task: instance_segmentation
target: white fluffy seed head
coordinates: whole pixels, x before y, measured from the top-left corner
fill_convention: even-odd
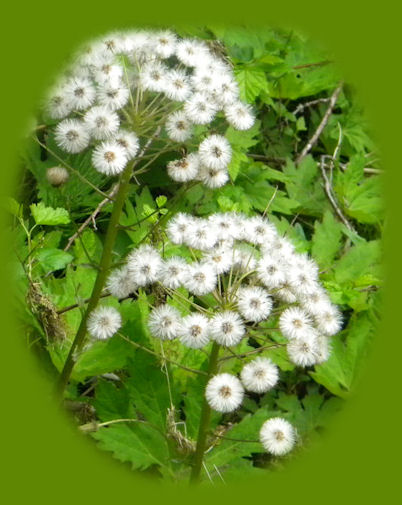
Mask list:
[[[192,125],[183,111],[177,111],[168,116],[165,127],[169,138],[176,142],[184,142],[189,139],[192,135]]]
[[[92,311],[88,317],[87,328],[91,336],[95,339],[104,340],[110,338],[118,331],[121,326],[121,315],[116,308],[105,306],[101,306]]]
[[[186,240],[188,234],[192,228],[194,224],[195,219],[188,214],[184,213],[177,213],[173,218],[169,220],[166,230],[168,236],[172,243],[179,245],[183,244]]]
[[[161,305],[151,311],[148,321],[148,326],[152,335],[156,338],[163,340],[171,340],[179,336],[181,321],[181,316],[177,309],[167,304]]]
[[[95,106],[87,111],[84,116],[84,120],[90,134],[95,140],[104,140],[109,139],[118,132],[120,121],[117,113],[104,106]]]
[[[315,314],[314,319],[317,326],[317,329],[325,335],[332,336],[339,332],[342,326],[342,317],[340,313],[336,307],[331,304],[324,308],[319,313]]]
[[[154,41],[153,48],[156,54],[161,58],[166,59],[173,55],[176,49],[177,41],[175,34],[169,31],[164,31],[159,33],[158,33],[153,37]]]
[[[242,402],[244,394],[244,389],[239,379],[233,375],[227,373],[224,373],[213,376],[208,382],[205,393],[208,404],[212,409],[222,413],[232,412],[240,406]]]
[[[243,321],[239,315],[235,312],[227,310],[216,314],[212,319],[210,324],[211,326],[211,336],[215,341],[221,345],[228,347],[236,345],[241,341],[245,333],[245,327]]]
[[[207,264],[203,263],[194,263],[189,265],[188,269],[184,276],[183,281],[184,286],[193,294],[199,296],[205,295],[211,292],[215,289],[217,282],[217,277],[215,273]]]
[[[204,254],[201,261],[209,265],[214,271],[217,275],[223,274],[227,272],[231,269],[233,260],[233,253],[231,249],[227,247],[219,246],[214,248],[208,252]]]
[[[259,322],[265,319],[267,319],[271,312],[273,303],[267,291],[260,287],[240,287],[237,293],[237,307],[240,313],[246,320],[254,322]]]
[[[140,80],[139,84],[143,89],[156,92],[163,92],[166,90],[167,82],[166,77],[168,73],[168,69],[165,65],[157,61],[153,61],[145,64],[142,68],[140,76]]]
[[[218,240],[216,228],[213,226],[206,220],[198,218],[199,219],[194,219],[190,227],[189,227],[185,242],[191,248],[200,250],[205,251],[209,251],[214,247]]]
[[[65,86],[65,95],[70,104],[72,110],[84,110],[91,106],[94,102],[96,97],[96,92],[94,87],[92,83],[89,79],[85,78],[74,77],[67,82]]]
[[[46,111],[52,119],[62,119],[69,115],[72,111],[72,107],[71,103],[66,95],[65,85],[59,85],[51,90],[49,94],[46,99],[46,103],[45,105]]]
[[[162,264],[160,271],[160,279],[163,285],[171,289],[176,289],[182,285],[184,277],[188,269],[188,263],[181,257],[176,256],[165,260]]]
[[[283,418],[276,417],[268,420],[262,425],[260,432],[260,440],[266,451],[275,456],[281,456],[291,451],[295,444],[296,440],[296,432],[292,425]]]
[[[208,344],[210,340],[209,333],[209,319],[202,314],[194,313],[182,319],[179,334],[181,343],[187,347],[197,349],[201,348]]]
[[[317,336],[313,330],[311,332],[290,340],[287,346],[287,350],[290,361],[299,366],[306,367],[316,364],[320,359],[319,348],[317,338]]]
[[[191,67],[195,67],[201,64],[202,62],[207,60],[209,53],[207,46],[201,42],[194,40],[187,39],[183,39],[177,43],[176,48],[176,55],[179,60],[185,65]]]
[[[127,104],[130,94],[129,89],[125,86],[121,84],[109,83],[104,83],[98,90],[97,94],[100,105],[104,106],[108,108],[112,111],[118,110],[122,108]]]
[[[259,245],[269,243],[273,241],[277,237],[277,233],[274,225],[264,218],[260,216],[255,216],[248,219],[247,222],[247,226],[245,230],[245,236],[246,240],[253,244]]]
[[[298,307],[291,307],[284,310],[281,315],[279,319],[279,326],[281,331],[283,335],[289,339],[295,339],[309,334],[313,331],[312,324],[312,320],[306,312],[302,309]]]
[[[241,372],[241,380],[246,390],[260,394],[264,393],[273,388],[277,384],[279,376],[278,367],[268,358],[259,357],[244,366]]]
[[[247,104],[238,101],[226,105],[225,110],[225,115],[227,120],[231,126],[238,130],[247,130],[251,128],[255,122],[255,118],[251,107]]]
[[[113,270],[109,276],[107,280],[106,285],[107,289],[111,295],[119,299],[124,298],[130,295],[137,287],[129,274],[127,267],[123,265],[123,267]]]
[[[117,175],[123,171],[127,163],[127,151],[120,144],[115,141],[104,141],[95,148],[92,154],[92,162],[95,169],[99,172],[109,176]]]
[[[187,182],[193,180],[197,177],[199,166],[199,158],[197,153],[189,153],[186,157],[179,160],[175,160],[168,163],[167,168],[168,175],[176,182]]]
[[[139,150],[139,140],[136,134],[132,132],[123,129],[118,132],[114,138],[117,144],[118,144],[125,150],[128,160],[134,159]]]
[[[166,84],[165,93],[168,98],[174,101],[184,102],[188,98],[191,93],[190,85],[186,73],[180,70],[170,70],[166,76]]]
[[[142,245],[130,253],[127,259],[127,265],[128,271],[134,283],[140,286],[145,286],[153,283],[158,280],[162,265],[162,260],[157,250],[148,245]]]
[[[194,124],[199,125],[205,125],[211,123],[217,113],[217,109],[214,103],[208,97],[208,96],[202,93],[195,93],[184,103],[184,112],[189,121]]]
[[[229,174],[226,168],[222,169],[211,168],[201,164],[198,172],[197,179],[201,181],[205,186],[211,189],[216,189],[223,186],[228,182],[229,178]]]
[[[246,244],[242,244],[234,249],[234,267],[241,272],[244,273],[253,271],[257,266],[257,260],[255,255],[255,251],[249,246]]]
[[[60,148],[69,153],[75,154],[84,150],[89,145],[90,137],[86,126],[82,121],[74,119],[66,119],[57,124],[55,131],[55,141]]]
[[[277,259],[272,258],[270,255],[263,255],[258,262],[257,269],[257,275],[260,281],[269,289],[274,289],[279,288],[285,284],[286,280],[286,271],[283,263]]]
[[[202,141],[199,147],[199,153],[202,164],[209,168],[220,170],[226,169],[231,160],[232,154],[232,150],[230,144],[226,138],[220,135],[213,134]]]
[[[327,336],[320,335],[316,337],[317,348],[316,352],[317,356],[315,363],[316,364],[321,364],[325,362],[329,359],[331,352],[330,340]]]

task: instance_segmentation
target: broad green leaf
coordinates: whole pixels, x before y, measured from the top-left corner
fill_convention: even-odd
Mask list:
[[[235,71],[236,78],[239,84],[240,91],[240,95],[242,99],[248,102],[253,102],[258,95],[263,91],[267,91],[267,80],[265,74],[262,70],[253,69],[252,67],[245,67]]]
[[[339,284],[350,283],[358,284],[360,278],[369,274],[375,274],[378,272],[380,260],[381,250],[379,241],[375,240],[376,241],[362,242],[352,247],[335,263],[334,268],[335,279]]]
[[[266,408],[262,408],[253,414],[246,414],[239,423],[238,423],[231,429],[225,432],[226,437],[236,439],[240,441],[227,440],[223,439],[214,449],[209,452],[206,458],[206,462],[207,466],[211,465],[215,465],[219,467],[226,465],[237,459],[246,456],[250,456],[252,453],[265,452],[259,440],[259,432],[263,423],[270,417],[273,417],[273,413],[270,413]],[[256,442],[244,442],[239,440],[251,440]]]
[[[339,222],[335,219],[334,215],[328,210],[324,214],[322,222],[316,221],[314,227],[315,230],[312,239],[312,247],[311,251],[313,257],[321,267],[326,268],[332,265],[333,260],[341,247],[342,227]]]
[[[99,447],[107,451],[111,451],[115,458],[123,462],[130,462],[132,468],[142,470],[146,469],[152,465],[159,465],[167,468],[169,461],[169,454],[165,439],[163,435],[152,427],[142,423],[129,422],[125,423],[113,424],[107,427],[102,427],[96,432],[92,433],[92,437],[98,441]]]
[[[154,357],[143,351],[137,351],[134,359],[128,367],[130,376],[126,382],[130,395],[131,400],[135,403],[136,410],[144,416],[146,420],[157,426],[163,431],[166,426],[166,419],[167,411],[171,404],[170,399],[174,400],[178,392],[170,376],[170,382],[166,375],[161,369],[161,365],[157,363]]]
[[[333,338],[331,354],[327,362],[321,365],[316,366],[314,372],[310,372],[310,376],[318,383],[323,385],[332,393],[341,397],[346,397],[353,387],[360,371],[361,364],[368,351],[369,344],[371,340],[374,330],[373,321],[365,311],[357,316],[353,317],[348,326],[347,331],[342,332],[346,341],[341,340],[342,334]]]
[[[73,378],[80,382],[88,377],[100,375],[105,373],[114,372],[123,368],[126,363],[128,358],[133,355],[133,347],[119,336],[115,336],[105,341],[99,341],[92,343],[88,349],[81,353],[73,370]]]
[[[32,204],[30,207],[32,215],[37,225],[54,225],[67,224],[71,221],[67,210],[62,208],[58,208],[46,207],[44,203],[42,202],[36,204]]]
[[[35,256],[44,272],[46,273],[65,268],[73,259],[73,256],[69,253],[59,249],[55,248],[46,248],[38,251]]]

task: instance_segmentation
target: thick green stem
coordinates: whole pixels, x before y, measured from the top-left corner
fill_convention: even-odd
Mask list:
[[[204,397],[200,420],[200,421],[195,454],[194,453],[193,465],[190,478],[190,483],[195,483],[199,481],[206,447],[208,432],[210,427],[211,409],[205,397]],[[215,374],[217,370],[220,345],[214,342],[209,359],[208,372],[208,376],[207,381]]]
[[[57,388],[58,392],[62,393],[69,381],[75,362],[75,356],[82,348],[85,341],[87,330],[87,320],[90,313],[97,305],[101,296],[112,261],[112,253],[117,234],[120,217],[128,191],[133,168],[131,163],[126,168],[122,174],[119,185],[108,226],[98,272],[88,305],[82,317],[81,322],[58,381]]]

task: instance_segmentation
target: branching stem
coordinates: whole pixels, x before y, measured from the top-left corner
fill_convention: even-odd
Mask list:
[[[193,465],[190,478],[190,483],[196,483],[199,481],[205,452],[208,433],[209,431],[211,415],[211,409],[205,397],[204,398],[201,413],[198,435],[197,439],[196,450],[194,454]],[[218,343],[214,342],[210,355],[208,369],[208,380],[216,373],[218,366],[218,359],[220,347]]]
[[[75,362],[75,355],[80,352],[84,344],[87,331],[87,322],[89,314],[95,309],[101,296],[112,261],[112,254],[118,230],[118,226],[121,214],[128,191],[133,167],[130,163],[122,173],[117,192],[106,234],[103,250],[98,272],[89,302],[85,311],[82,317],[81,322],[74,340],[72,344],[57,385],[58,392],[62,393],[69,381]]]

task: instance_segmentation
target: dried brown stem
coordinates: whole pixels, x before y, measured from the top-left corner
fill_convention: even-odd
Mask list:
[[[332,113],[335,105],[343,86],[343,82],[341,81],[331,96],[329,101],[329,105],[320,123],[312,136],[302,151],[296,159],[296,165],[298,165],[308,154],[315,145],[324,129],[327,124]]]

